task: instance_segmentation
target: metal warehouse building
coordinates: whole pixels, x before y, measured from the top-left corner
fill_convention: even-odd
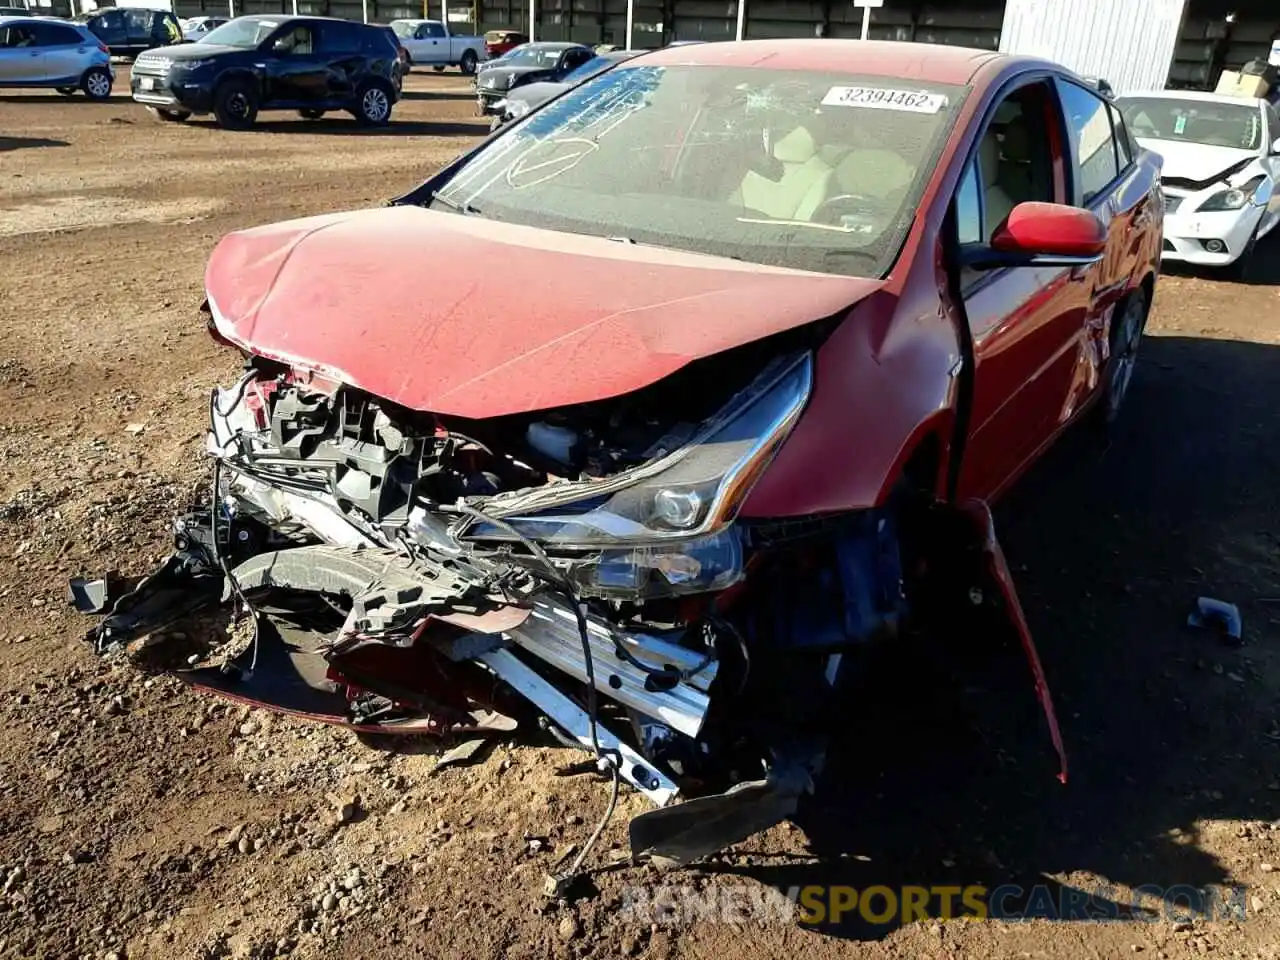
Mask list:
[[[870,38],[1000,49],[1002,33],[1017,25],[1021,34],[1038,34],[1037,51],[1073,66],[1102,49],[1117,36],[1140,36],[1130,50],[1108,50],[1109,64],[1171,56],[1169,86],[1211,88],[1223,68],[1237,67],[1252,58],[1268,58],[1273,39],[1280,38],[1280,0],[902,0],[883,0],[883,5],[870,11]],[[425,0],[424,4],[397,0],[173,0],[178,16],[228,12],[229,3],[236,14],[292,12],[385,22],[401,17],[442,17],[442,3],[448,2],[448,19],[455,32],[509,28],[531,34],[537,39],[627,46],[638,48],[658,47],[676,40],[714,41],[783,37],[859,37],[863,12],[849,0],[471,0]],[[1097,29],[1075,30],[1093,51],[1063,49],[1061,38],[1067,24],[1086,22]],[[1029,53],[1027,37],[1020,34],[1015,48]],[[1177,37],[1147,36],[1176,28]]]

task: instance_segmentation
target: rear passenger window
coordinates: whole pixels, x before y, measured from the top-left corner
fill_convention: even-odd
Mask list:
[[[40,24],[37,29],[37,42],[42,46],[59,46],[80,45],[86,42],[77,30],[72,28],[55,24]]]
[[[323,53],[344,55],[361,53],[364,43],[364,29],[333,22],[325,22],[321,25],[320,40],[320,48]]]
[[[1119,168],[1122,172],[1133,162],[1137,155],[1137,151],[1120,112],[1116,106],[1108,104],[1117,150]]]
[[[1087,207],[1117,178],[1119,171],[1116,143],[1107,102],[1095,94],[1073,83],[1059,80],[1058,87],[1074,147],[1076,162],[1076,177],[1081,195],[1081,203]]]

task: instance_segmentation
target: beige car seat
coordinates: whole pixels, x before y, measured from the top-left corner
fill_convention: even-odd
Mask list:
[[[988,128],[979,146],[979,160],[985,200],[985,239],[989,240],[997,228],[1013,209],[1014,203],[1001,184],[1001,148],[994,129]]]
[[[818,153],[818,147],[809,131],[801,125],[774,143],[772,154],[783,166],[782,176],[775,181],[749,170],[743,178],[733,200],[749,210],[757,211],[775,219],[808,220],[828,195],[833,169]]]

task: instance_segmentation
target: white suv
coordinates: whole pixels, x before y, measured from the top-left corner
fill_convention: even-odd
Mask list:
[[[115,76],[106,46],[85,27],[68,21],[47,18],[0,16],[0,88],[25,87],[51,87],[68,96],[81,89],[92,100],[109,99]]]

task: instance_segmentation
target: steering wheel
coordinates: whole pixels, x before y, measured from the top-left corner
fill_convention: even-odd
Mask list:
[[[811,222],[833,225],[841,225],[841,221],[844,216],[853,215],[865,216],[878,210],[879,206],[873,198],[857,194],[839,194],[825,200],[816,207],[810,219]]]

